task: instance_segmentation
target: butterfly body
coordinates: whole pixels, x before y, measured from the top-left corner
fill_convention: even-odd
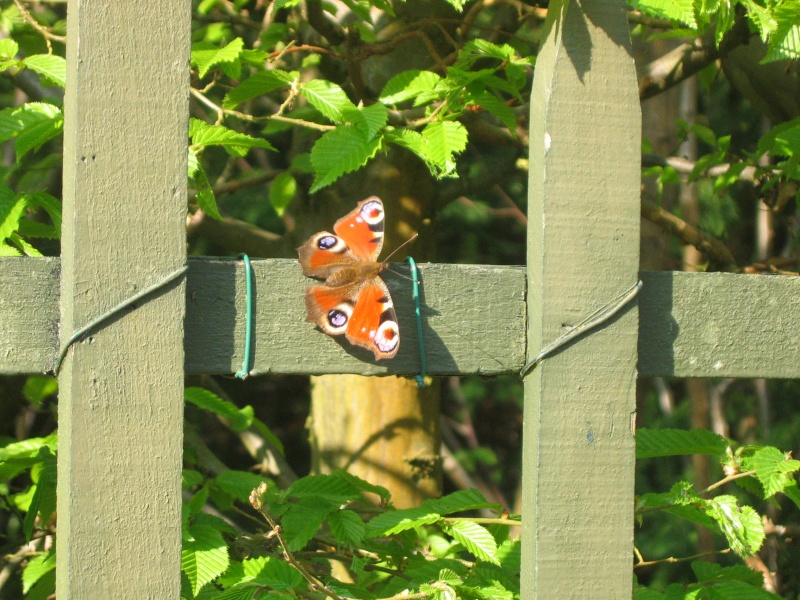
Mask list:
[[[324,332],[334,336],[344,334],[350,343],[371,350],[377,360],[396,356],[399,346],[399,331],[396,315],[388,288],[379,275],[386,269],[386,264],[377,261],[383,244],[384,222],[383,205],[379,198],[373,196],[359,203],[355,209],[334,224],[334,233],[322,232],[313,235],[298,251],[304,275],[325,280],[323,285],[311,286],[306,289],[305,300],[307,311],[307,321],[317,324]]]

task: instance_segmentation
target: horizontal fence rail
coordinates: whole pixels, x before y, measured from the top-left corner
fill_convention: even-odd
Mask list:
[[[800,279],[785,276],[712,273],[644,272],[639,297],[639,376],[800,378],[800,336],[800,311],[786,310],[800,294]],[[423,333],[428,374],[514,374],[524,364],[525,272],[522,267],[421,264]],[[322,373],[415,374],[420,367],[411,288],[406,265],[393,265],[398,273],[385,273],[398,314],[402,334],[401,351],[394,360],[374,363],[369,352],[355,350],[321,333],[305,319],[303,289],[314,281],[304,278],[295,259],[254,260],[255,284],[254,360],[251,373],[314,374]],[[0,374],[50,372],[58,350],[58,332],[60,260],[56,258],[0,258]],[[242,263],[231,259],[192,258],[189,262],[185,340],[187,373],[229,374],[242,368],[245,333],[245,281]],[[597,298],[597,306],[587,307],[588,315],[609,299]],[[131,282],[141,289],[155,282]]]

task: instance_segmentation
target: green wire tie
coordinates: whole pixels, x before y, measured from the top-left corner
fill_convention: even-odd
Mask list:
[[[253,271],[250,259],[247,254],[243,253],[237,256],[244,260],[246,279],[246,323],[245,346],[243,364],[241,369],[235,373],[235,377],[243,380],[248,377],[251,369],[252,334],[253,322]]]
[[[157,283],[149,286],[133,296],[123,301],[106,312],[94,319],[84,326],[74,332],[67,342],[62,348],[54,364],[53,371],[54,375],[58,376],[62,363],[66,356],[71,346],[82,339],[89,333],[104,324],[123,311],[143,298],[164,287],[183,276],[188,269],[188,265],[185,265]]]
[[[425,381],[426,371],[427,368],[425,347],[423,337],[419,290],[419,272],[415,261],[412,256],[407,256],[405,260],[409,263],[412,277],[413,289],[413,297],[414,301],[420,358],[420,373],[414,376],[419,389],[426,387]]]
[[[520,371],[519,376],[523,378],[536,367],[539,363],[576,338],[581,336],[608,321],[632,301],[636,297],[643,286],[643,282],[640,280],[625,292],[590,315],[585,319],[542,349],[537,356],[526,364]]]

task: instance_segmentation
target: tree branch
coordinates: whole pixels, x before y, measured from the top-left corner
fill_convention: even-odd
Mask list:
[[[641,216],[656,224],[669,233],[673,234],[685,243],[693,246],[705,254],[724,271],[731,272],[737,272],[741,271],[728,247],[720,240],[698,229],[652,202],[643,199],[641,203]]]

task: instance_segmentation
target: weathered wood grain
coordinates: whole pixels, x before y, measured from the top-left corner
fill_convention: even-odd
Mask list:
[[[645,284],[639,296],[639,376],[800,378],[800,336],[800,310],[795,309],[800,292],[800,278],[766,275],[740,275],[716,273],[646,272],[639,274]],[[464,265],[423,265],[426,324],[425,335],[431,373],[479,373],[489,375],[516,373],[523,364],[524,344],[518,333],[524,330],[525,278],[523,268]],[[401,318],[402,352],[390,364],[372,363],[370,354],[355,355],[305,321],[302,294],[307,282],[295,260],[253,260],[257,279],[255,373],[304,373],[347,372],[365,374],[397,373],[412,374],[418,369],[418,354],[408,279],[387,274]],[[0,374],[39,373],[50,371],[57,351],[60,260],[56,258],[4,258],[0,260]],[[244,273],[240,262],[229,259],[191,258],[188,276],[185,342],[187,373],[233,373],[241,368],[244,342]],[[595,295],[593,309],[602,306],[608,299]]]
[[[528,357],[532,359],[543,346],[636,283],[639,260],[640,111],[624,1],[620,0],[557,0],[549,3],[545,39],[537,59],[531,102],[528,204]],[[521,598],[528,600],[586,598],[617,600],[631,597],[631,556],[633,551],[634,437],[632,416],[635,411],[637,310],[632,306],[614,318],[612,322],[545,360],[525,380],[523,450]]]
[[[165,0],[156,6],[139,0],[109,4],[86,0],[69,0],[67,28],[67,85],[65,101],[61,302],[61,331],[69,333],[185,264],[185,223],[187,188],[188,102],[191,3],[187,0]],[[181,486],[183,438],[183,319],[185,311],[185,283],[180,280],[70,349],[59,376],[58,528],[56,580],[59,600],[85,600],[117,598],[179,598],[181,586]],[[49,305],[47,321],[53,323]]]

